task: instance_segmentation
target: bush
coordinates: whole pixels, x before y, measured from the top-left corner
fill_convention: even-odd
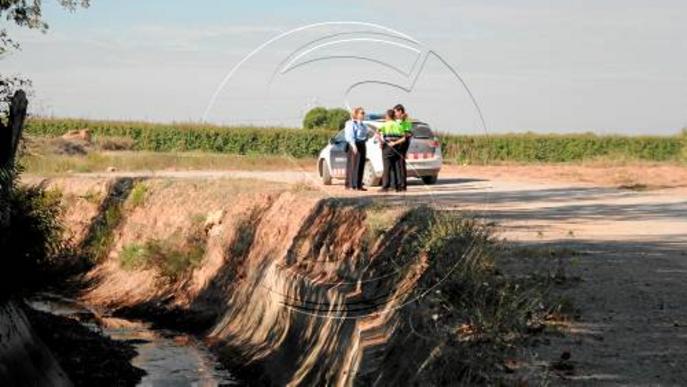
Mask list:
[[[327,125],[329,116],[327,108],[322,107],[317,107],[312,109],[308,112],[304,118],[303,123],[303,128],[308,129],[318,129],[323,128]]]
[[[315,107],[307,113],[303,121],[303,129],[318,129],[339,130],[343,129],[345,124],[350,118],[350,114],[348,110],[340,108],[327,109],[323,107]]]
[[[60,219],[62,212],[60,191],[45,190],[41,187],[16,187],[13,176],[14,172],[2,171],[1,183],[3,188],[1,203],[4,220],[0,224],[0,250],[3,260],[3,268],[0,272],[0,298],[22,290],[45,284],[48,274],[56,260],[65,253],[64,228]]]
[[[151,268],[156,270],[165,278],[171,281],[176,281],[200,264],[204,256],[206,242],[204,230],[201,223],[195,223],[186,238],[180,238],[178,234],[164,240],[154,239],[146,241],[143,245],[135,244],[125,245],[119,255],[120,266],[126,270],[133,270],[141,268]]]

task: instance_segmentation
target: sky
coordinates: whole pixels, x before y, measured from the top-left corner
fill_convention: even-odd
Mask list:
[[[405,103],[412,115],[448,132],[583,132],[633,134],[672,134],[687,126],[687,3],[683,0],[550,0],[398,1],[382,0],[354,1],[262,1],[92,0],[91,7],[70,14],[51,0],[45,0],[45,19],[51,26],[47,33],[8,28],[23,45],[22,50],[0,58],[0,71],[4,74],[22,74],[35,81],[31,113],[48,116],[159,121],[208,121],[212,123],[298,126],[307,109],[317,105],[332,107],[365,106],[368,111],[381,111],[398,102]],[[423,52],[434,51],[446,62],[430,60],[417,76],[415,88],[409,92],[370,83],[345,94],[346,87],[361,79],[408,85],[409,80],[371,61],[352,60],[351,56],[362,56],[390,63],[404,72],[415,71],[413,49]],[[214,104],[209,103],[233,67],[262,44],[283,33],[311,23],[346,21],[370,24],[334,25],[308,29],[272,43],[244,62],[218,92]],[[302,45],[332,34],[351,37],[348,41],[305,52]],[[298,53],[302,66],[286,74],[274,75],[282,62]],[[451,73],[452,69],[461,77],[462,83]]]

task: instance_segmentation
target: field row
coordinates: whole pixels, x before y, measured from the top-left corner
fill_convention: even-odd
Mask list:
[[[183,151],[194,151],[249,155],[287,155],[295,157],[315,157],[333,135],[333,131],[280,128],[246,127],[224,127],[201,124],[157,124],[138,122],[32,118],[27,124],[26,130],[29,134],[43,136],[59,136],[71,130],[89,129],[95,137],[117,137],[131,139],[134,149],[160,152]],[[592,134],[550,135],[529,134],[479,135],[446,135],[440,135],[445,159],[456,162],[484,164],[492,162],[564,162],[603,159],[639,160],[648,161],[678,161],[687,159],[687,136],[599,136]]]

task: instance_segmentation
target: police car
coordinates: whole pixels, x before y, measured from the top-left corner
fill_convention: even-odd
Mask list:
[[[406,159],[408,177],[420,178],[426,184],[433,184],[437,182],[438,176],[443,164],[441,145],[431,128],[425,123],[413,120],[412,137]],[[330,139],[330,143],[320,152],[317,165],[319,175],[324,185],[331,185],[335,179],[340,180],[345,179],[347,155],[345,150],[346,146],[344,131],[342,130]],[[384,120],[380,115],[368,115],[364,121],[370,130],[367,142],[367,157],[364,172],[364,184],[369,187],[380,185],[383,172],[383,163],[380,142],[375,138],[374,133],[383,124]]]

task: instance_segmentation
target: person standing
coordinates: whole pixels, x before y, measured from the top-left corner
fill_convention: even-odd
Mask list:
[[[364,167],[366,160],[366,145],[368,134],[368,130],[367,126],[364,122],[365,112],[362,107],[357,107],[352,111],[351,120],[346,122],[344,130],[345,137],[347,144],[347,157],[346,178],[345,183],[346,189],[350,189],[362,191],[367,191],[363,186]]]
[[[400,173],[400,184],[402,192],[407,190],[407,153],[409,148],[412,135],[412,123],[407,114],[405,108],[402,104],[397,104],[394,108],[395,117],[406,140],[400,145],[399,153]]]
[[[393,110],[388,110],[386,114],[386,120],[379,129],[380,140],[382,147],[382,152],[384,171],[383,175],[381,192],[387,192],[390,188],[393,181],[395,191],[402,191],[401,180],[400,150],[403,144],[406,140],[399,124],[395,119],[395,114]]]

